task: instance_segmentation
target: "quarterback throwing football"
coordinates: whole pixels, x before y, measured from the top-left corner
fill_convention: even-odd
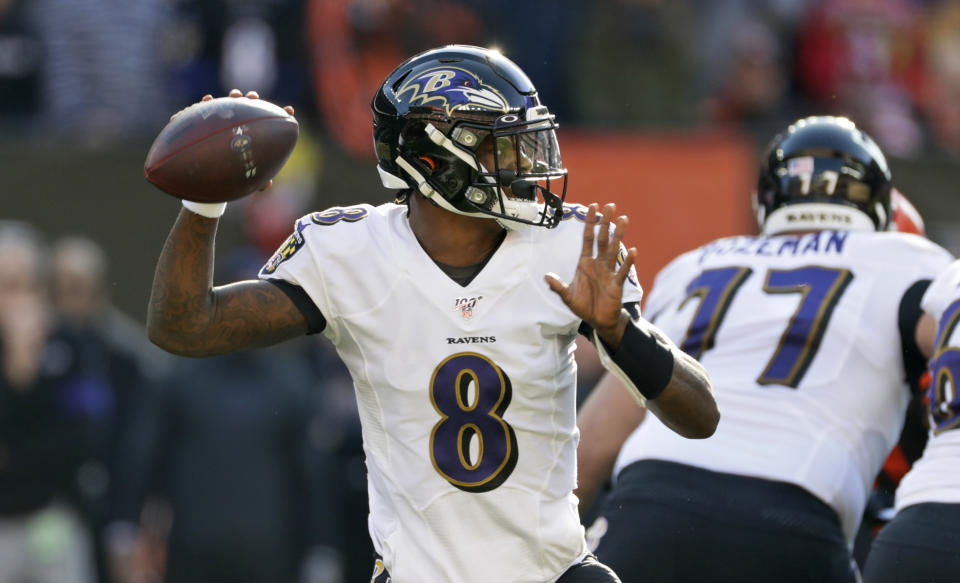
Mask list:
[[[271,344],[306,333],[322,333],[332,341],[352,374],[363,428],[370,504],[369,529],[378,557],[374,580],[398,583],[615,582],[617,577],[588,553],[574,495],[576,450],[574,341],[579,332],[588,335],[631,394],[682,436],[705,437],[713,433],[719,417],[705,370],[639,316],[640,289],[632,266],[636,251],[621,244],[627,221],[614,207],[565,205],[566,179],[554,131],[556,123],[523,71],[498,53],[476,47],[448,46],[411,57],[389,75],[373,99],[374,141],[383,185],[400,192],[395,203],[334,208],[301,217],[289,239],[261,271],[258,280],[211,288],[213,243],[220,207],[192,204],[180,213],[158,263],[148,318],[151,339],[170,352],[200,356]]]

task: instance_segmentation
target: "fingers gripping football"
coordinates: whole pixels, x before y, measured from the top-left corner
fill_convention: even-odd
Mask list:
[[[234,98],[245,97],[249,99],[259,99],[259,94],[255,91],[248,91],[245,95],[238,89],[232,89],[227,96]],[[282,108],[291,116],[295,116],[295,111],[293,106],[287,105]],[[211,94],[206,94],[201,98],[201,102],[205,102],[215,99]],[[187,109],[187,107],[171,115],[171,120],[178,115]]]

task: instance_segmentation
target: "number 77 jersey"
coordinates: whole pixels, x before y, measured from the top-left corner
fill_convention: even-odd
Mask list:
[[[856,530],[870,485],[900,433],[909,396],[905,380],[904,346],[911,347],[924,283],[950,263],[950,254],[930,241],[910,234],[849,231],[820,231],[797,235],[724,238],[678,257],[658,274],[644,312],[684,350],[702,362],[710,375],[722,417],[715,436],[703,441],[684,440],[650,416],[624,444],[616,469],[644,458],[664,459],[717,471],[793,483],[810,491],[837,511],[849,539]]]

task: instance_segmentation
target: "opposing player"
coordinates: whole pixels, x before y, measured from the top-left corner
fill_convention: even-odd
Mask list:
[[[960,275],[960,262],[956,262],[932,282],[923,299],[924,316],[937,324],[933,353],[930,363],[932,382],[928,390],[930,430],[928,442],[921,457],[902,480],[896,492],[896,514],[875,540],[867,560],[864,576],[865,583],[951,582],[960,580],[960,446],[960,397],[955,384],[960,377]]]
[[[622,407],[619,393],[601,385],[582,408],[581,494],[588,501],[605,469],[615,466],[616,484],[602,507],[591,538],[599,538],[596,556],[616,570],[625,583],[778,581],[854,582],[857,573],[849,548],[873,480],[900,433],[909,396],[904,379],[925,369],[920,299],[930,279],[950,262],[950,253],[920,236],[886,231],[890,217],[891,176],[883,154],[871,139],[846,118],[816,117],[798,120],[773,140],[762,163],[755,203],[762,235],[722,238],[678,257],[659,273],[645,309],[658,326],[689,354],[699,359],[711,376],[723,419],[714,437],[695,443],[676,438],[657,419],[648,418],[634,431],[640,415]]]
[[[448,46],[414,56],[389,74],[373,101],[375,147],[384,186],[400,190],[397,203],[334,208],[300,218],[291,237],[260,271],[260,279],[210,289],[215,220],[222,208],[191,204],[180,213],[158,263],[148,317],[151,338],[167,350],[196,357],[274,343],[305,333],[322,333],[331,339],[353,376],[363,429],[370,501],[369,530],[378,556],[374,580],[378,582],[612,582],[618,578],[588,554],[574,496],[576,446],[574,341],[579,330],[595,341],[608,367],[621,377],[631,394],[682,435],[702,438],[713,433],[719,416],[704,369],[636,314],[641,294],[632,266],[636,251],[621,246],[627,218],[615,218],[615,205],[565,206],[566,177],[554,133],[555,122],[523,71],[498,53],[476,47]]]
[[[919,212],[909,199],[896,188],[891,188],[891,207],[892,219],[888,228],[892,231],[911,233],[926,236],[925,222]]]

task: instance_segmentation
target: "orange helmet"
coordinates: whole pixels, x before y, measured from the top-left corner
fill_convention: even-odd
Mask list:
[[[896,188],[891,188],[891,201],[892,219],[890,223],[889,230],[894,231],[910,233],[926,236],[924,222],[919,212],[909,200]]]

